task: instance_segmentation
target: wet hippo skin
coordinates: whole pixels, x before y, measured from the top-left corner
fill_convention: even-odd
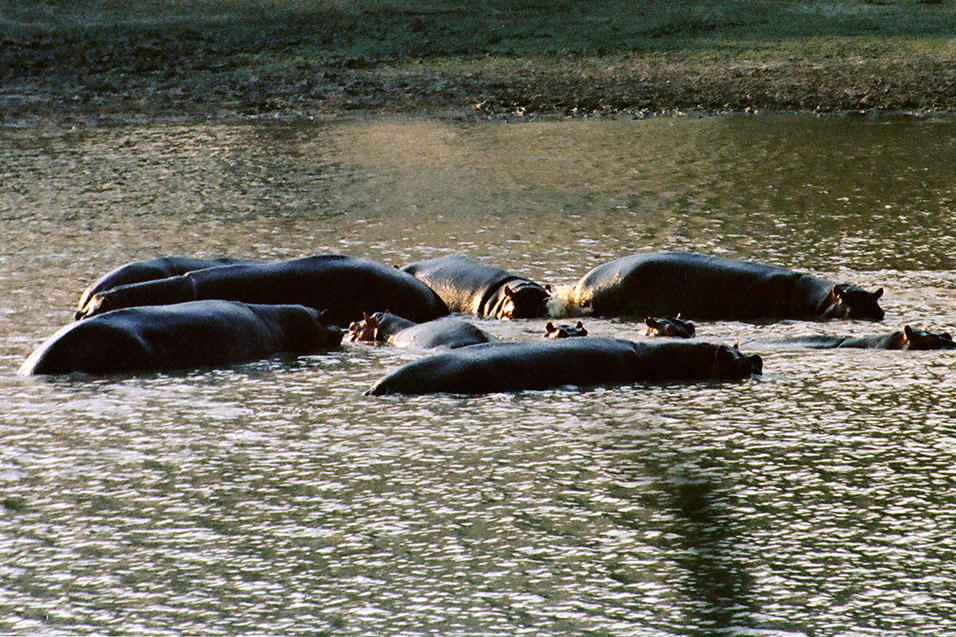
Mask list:
[[[85,309],[92,296],[119,286],[175,276],[191,271],[227,265],[255,263],[255,261],[227,257],[209,258],[199,258],[179,256],[167,256],[153,259],[129,263],[114,269],[97,280],[82,293],[77,305],[76,318],[82,318],[86,313]]]
[[[839,284],[777,266],[693,253],[665,252],[628,256],[594,268],[576,283],[570,294],[573,304],[598,316],[658,315],[680,315],[686,319],[713,320],[799,319],[824,320],[834,318],[881,320],[885,314],[878,304],[883,288],[871,293],[851,284]]]
[[[178,276],[121,286],[92,296],[86,307],[85,317],[116,309],[142,305],[158,305],[208,299],[221,299],[263,304],[299,304],[328,312],[328,321],[343,327],[363,318],[364,314],[387,310],[415,322],[423,322],[449,314],[447,307],[434,291],[416,278],[397,269],[373,261],[341,255],[319,255],[284,261],[231,265],[192,271]]]
[[[530,318],[545,316],[547,312],[547,302],[550,297],[550,288],[540,285],[527,278],[495,266],[483,263],[465,255],[451,255],[409,264],[401,269],[415,276],[430,286],[446,303],[450,311],[501,319]]]
[[[861,337],[852,337],[823,335],[801,336],[783,339],[778,343],[816,349],[856,348],[861,349],[912,350],[929,350],[956,349],[956,344],[949,333],[935,333],[905,325],[903,329],[886,334]]]
[[[743,378],[762,372],[762,360],[756,355],[744,355],[735,348],[708,343],[679,341],[640,343],[619,339],[589,338],[544,339],[533,342],[507,342],[470,346],[423,359],[404,366],[384,377],[368,391],[368,395],[445,393],[468,394],[538,390],[568,386],[588,387],[617,385],[645,381],[696,381],[712,379]]]
[[[469,322],[450,317],[445,317],[422,323],[416,323],[387,312],[378,312],[348,326],[348,341],[386,342],[397,347],[407,348],[428,349],[445,348],[450,349],[495,341],[494,337]]]
[[[229,365],[266,358],[279,354],[307,354],[339,346],[343,330],[328,324],[317,310],[298,305],[254,305],[231,301],[207,300],[160,306],[146,306],[120,309],[67,325],[52,336],[28,357],[18,372],[23,375],[83,373],[97,375],[126,372],[143,372]]]

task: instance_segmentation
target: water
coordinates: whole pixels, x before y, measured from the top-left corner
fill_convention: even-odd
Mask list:
[[[948,352],[794,351],[767,344],[783,334],[878,334],[910,323],[940,331],[956,329],[953,223],[956,206],[956,121],[833,119],[785,116],[602,122],[466,123],[405,120],[0,130],[0,438],[0,633],[518,634],[738,635],[946,635],[956,632],[956,605],[949,590],[956,577],[956,358]],[[472,397],[366,398],[361,393],[382,375],[421,353],[358,345],[292,362],[264,361],[229,369],[102,380],[19,378],[14,372],[32,348],[69,319],[82,287],[118,264],[168,253],[278,258],[335,251],[397,264],[460,251],[556,285],[569,284],[593,266],[625,254],[656,249],[687,249],[766,261],[885,290],[883,323],[699,324],[700,338],[740,344],[764,356],[763,378],[723,384],[658,385]],[[484,328],[506,339],[540,339],[544,321],[480,322]],[[640,338],[637,323],[591,320],[585,322],[593,334]]]

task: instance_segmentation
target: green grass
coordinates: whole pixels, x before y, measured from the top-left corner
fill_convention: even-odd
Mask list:
[[[860,38],[877,43],[884,38],[902,38],[915,42],[956,37],[956,3],[925,4],[909,0],[892,2],[743,0],[734,1],[626,0],[584,1],[580,0],[384,1],[252,1],[248,0],[164,1],[79,0],[74,2],[36,2],[32,0],[7,0],[0,9],[0,36],[8,42],[43,37],[63,39],[64,49],[89,47],[81,58],[94,58],[115,41],[145,48],[160,43],[177,51],[197,46],[219,54],[307,56],[323,59],[352,59],[367,63],[448,57],[547,57],[605,55],[682,50],[698,51],[748,48],[783,42],[799,51],[800,40],[823,38]]]

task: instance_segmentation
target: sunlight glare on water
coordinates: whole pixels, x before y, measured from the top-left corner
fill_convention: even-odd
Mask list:
[[[7,304],[0,314],[0,633],[516,634],[953,634],[956,607],[949,590],[956,576],[956,388],[953,353],[792,349],[770,344],[781,336],[878,334],[910,325],[953,331],[956,124],[950,120],[868,120],[780,116],[632,121],[468,122],[392,119],[314,123],[177,124],[70,130],[0,129],[0,282]],[[326,252],[344,253],[398,265],[458,251],[555,285],[566,285],[610,258],[654,250],[692,250],[770,262],[872,289],[884,287],[884,322],[698,324],[698,338],[740,345],[764,356],[764,376],[740,382],[650,385],[479,396],[365,397],[363,392],[385,373],[424,353],[350,343],[331,353],[220,369],[102,379],[17,377],[16,369],[35,346],[69,320],[80,291],[100,275],[126,262],[170,254],[225,255],[274,259]],[[482,322],[480,326],[503,340],[541,339],[545,321]],[[642,339],[638,322],[584,319],[591,334]]]

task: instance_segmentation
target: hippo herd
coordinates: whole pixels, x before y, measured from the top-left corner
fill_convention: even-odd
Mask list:
[[[281,261],[166,257],[127,264],[103,276],[81,294],[73,323],[59,330],[29,356],[20,369],[22,375],[83,373],[98,375],[232,365],[280,355],[306,355],[338,347],[344,338],[440,352],[403,366],[378,381],[366,394],[483,393],[545,389],[566,386],[606,386],[648,381],[692,381],[743,378],[762,373],[762,358],[741,353],[738,348],[694,340],[694,320],[778,320],[883,319],[882,288],[871,293],[853,284],[837,283],[772,265],[686,252],[668,252],[631,255],[596,267],[560,293],[548,286],[464,255],[452,255],[413,263],[400,268],[344,255],[319,255]],[[581,320],[574,325],[547,324],[544,340],[502,343],[471,322],[454,317],[453,313],[500,320],[562,316],[638,317],[644,320],[647,335],[667,337],[645,341],[590,337]],[[936,334],[906,326],[900,331],[877,337],[811,337],[792,339],[788,342],[810,348],[956,349],[950,334]]]

